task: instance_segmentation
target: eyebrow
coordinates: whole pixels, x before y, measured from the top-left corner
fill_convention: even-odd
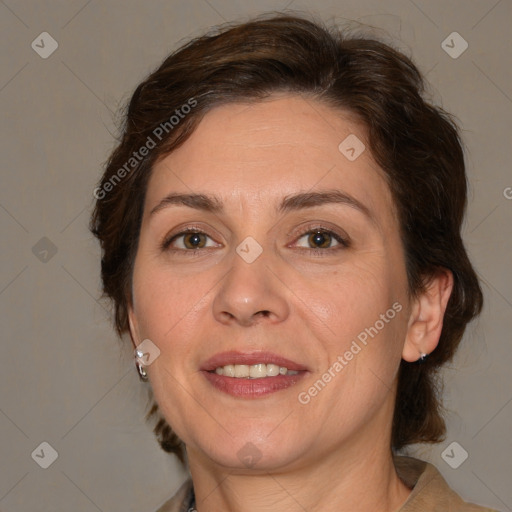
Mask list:
[[[285,197],[277,209],[278,213],[282,213],[331,204],[342,204],[353,208],[365,214],[369,219],[373,221],[374,217],[368,207],[350,195],[339,190],[327,190],[318,192],[308,192],[300,193]],[[170,206],[186,206],[190,208],[213,213],[223,213],[223,207],[222,201],[218,197],[209,195],[192,193],[190,194],[171,193],[164,197],[150,212],[150,216]]]

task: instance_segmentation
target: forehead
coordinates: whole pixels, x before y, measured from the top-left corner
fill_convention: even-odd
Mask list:
[[[339,189],[354,196],[376,212],[392,209],[391,197],[382,172],[373,159],[367,140],[365,127],[352,115],[310,98],[283,93],[264,101],[223,105],[208,112],[188,140],[179,148],[159,161],[154,167],[147,191],[146,211],[151,209],[162,197],[171,192],[213,194],[223,198],[225,203],[236,202],[249,206],[273,207],[286,195],[318,189]]]

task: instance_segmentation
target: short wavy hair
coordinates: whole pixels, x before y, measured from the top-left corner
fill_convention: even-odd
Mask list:
[[[405,256],[409,293],[412,298],[422,292],[428,281],[440,268],[449,269],[454,275],[454,287],[448,303],[439,344],[423,364],[401,362],[393,421],[391,447],[396,450],[416,442],[440,442],[445,434],[437,375],[438,369],[454,355],[468,322],[480,313],[483,301],[481,289],[461,239],[461,228],[467,201],[467,185],[462,144],[454,118],[425,99],[425,84],[421,73],[407,56],[373,37],[346,34],[339,27],[329,28],[321,21],[283,13],[270,13],[242,23],[224,25],[186,43],[174,52],[135,89],[123,118],[122,134],[95,192],[96,201],[89,228],[99,240],[102,248],[101,271],[104,294],[114,302],[116,331],[121,335],[128,330],[128,307],[131,303],[132,271],[137,248],[147,183],[155,162],[184,143],[208,111],[222,104],[261,101],[278,92],[295,93],[324,103],[335,110],[351,112],[366,128],[371,154],[384,173],[398,213],[401,238]],[[155,401],[146,416],[157,420],[154,431],[163,449],[184,460],[184,445],[159,412]]]

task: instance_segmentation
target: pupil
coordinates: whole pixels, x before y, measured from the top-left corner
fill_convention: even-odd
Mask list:
[[[313,233],[310,237],[310,241],[314,244],[320,247],[328,247],[329,243],[329,236],[324,233],[320,232],[315,232],[317,233]]]
[[[195,248],[199,247],[203,245],[202,242],[201,234],[199,233],[190,233],[186,239],[187,245],[193,248]]]

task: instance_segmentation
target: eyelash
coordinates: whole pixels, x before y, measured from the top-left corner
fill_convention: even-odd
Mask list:
[[[340,244],[339,246],[331,247],[325,249],[319,248],[302,248],[302,249],[317,257],[327,256],[326,252],[330,252],[349,248],[351,244],[348,236],[344,236],[324,226],[318,225],[307,227],[307,231],[302,231],[296,239],[296,242],[305,236],[318,232],[329,235]],[[203,234],[212,240],[210,236],[198,227],[192,226],[176,234],[174,234],[165,238],[160,245],[160,249],[163,251],[180,252],[186,252],[193,256],[197,255],[200,251],[197,249],[179,249],[171,248],[170,245],[177,239],[188,234]],[[211,249],[211,247],[207,248],[201,248],[204,249]]]

